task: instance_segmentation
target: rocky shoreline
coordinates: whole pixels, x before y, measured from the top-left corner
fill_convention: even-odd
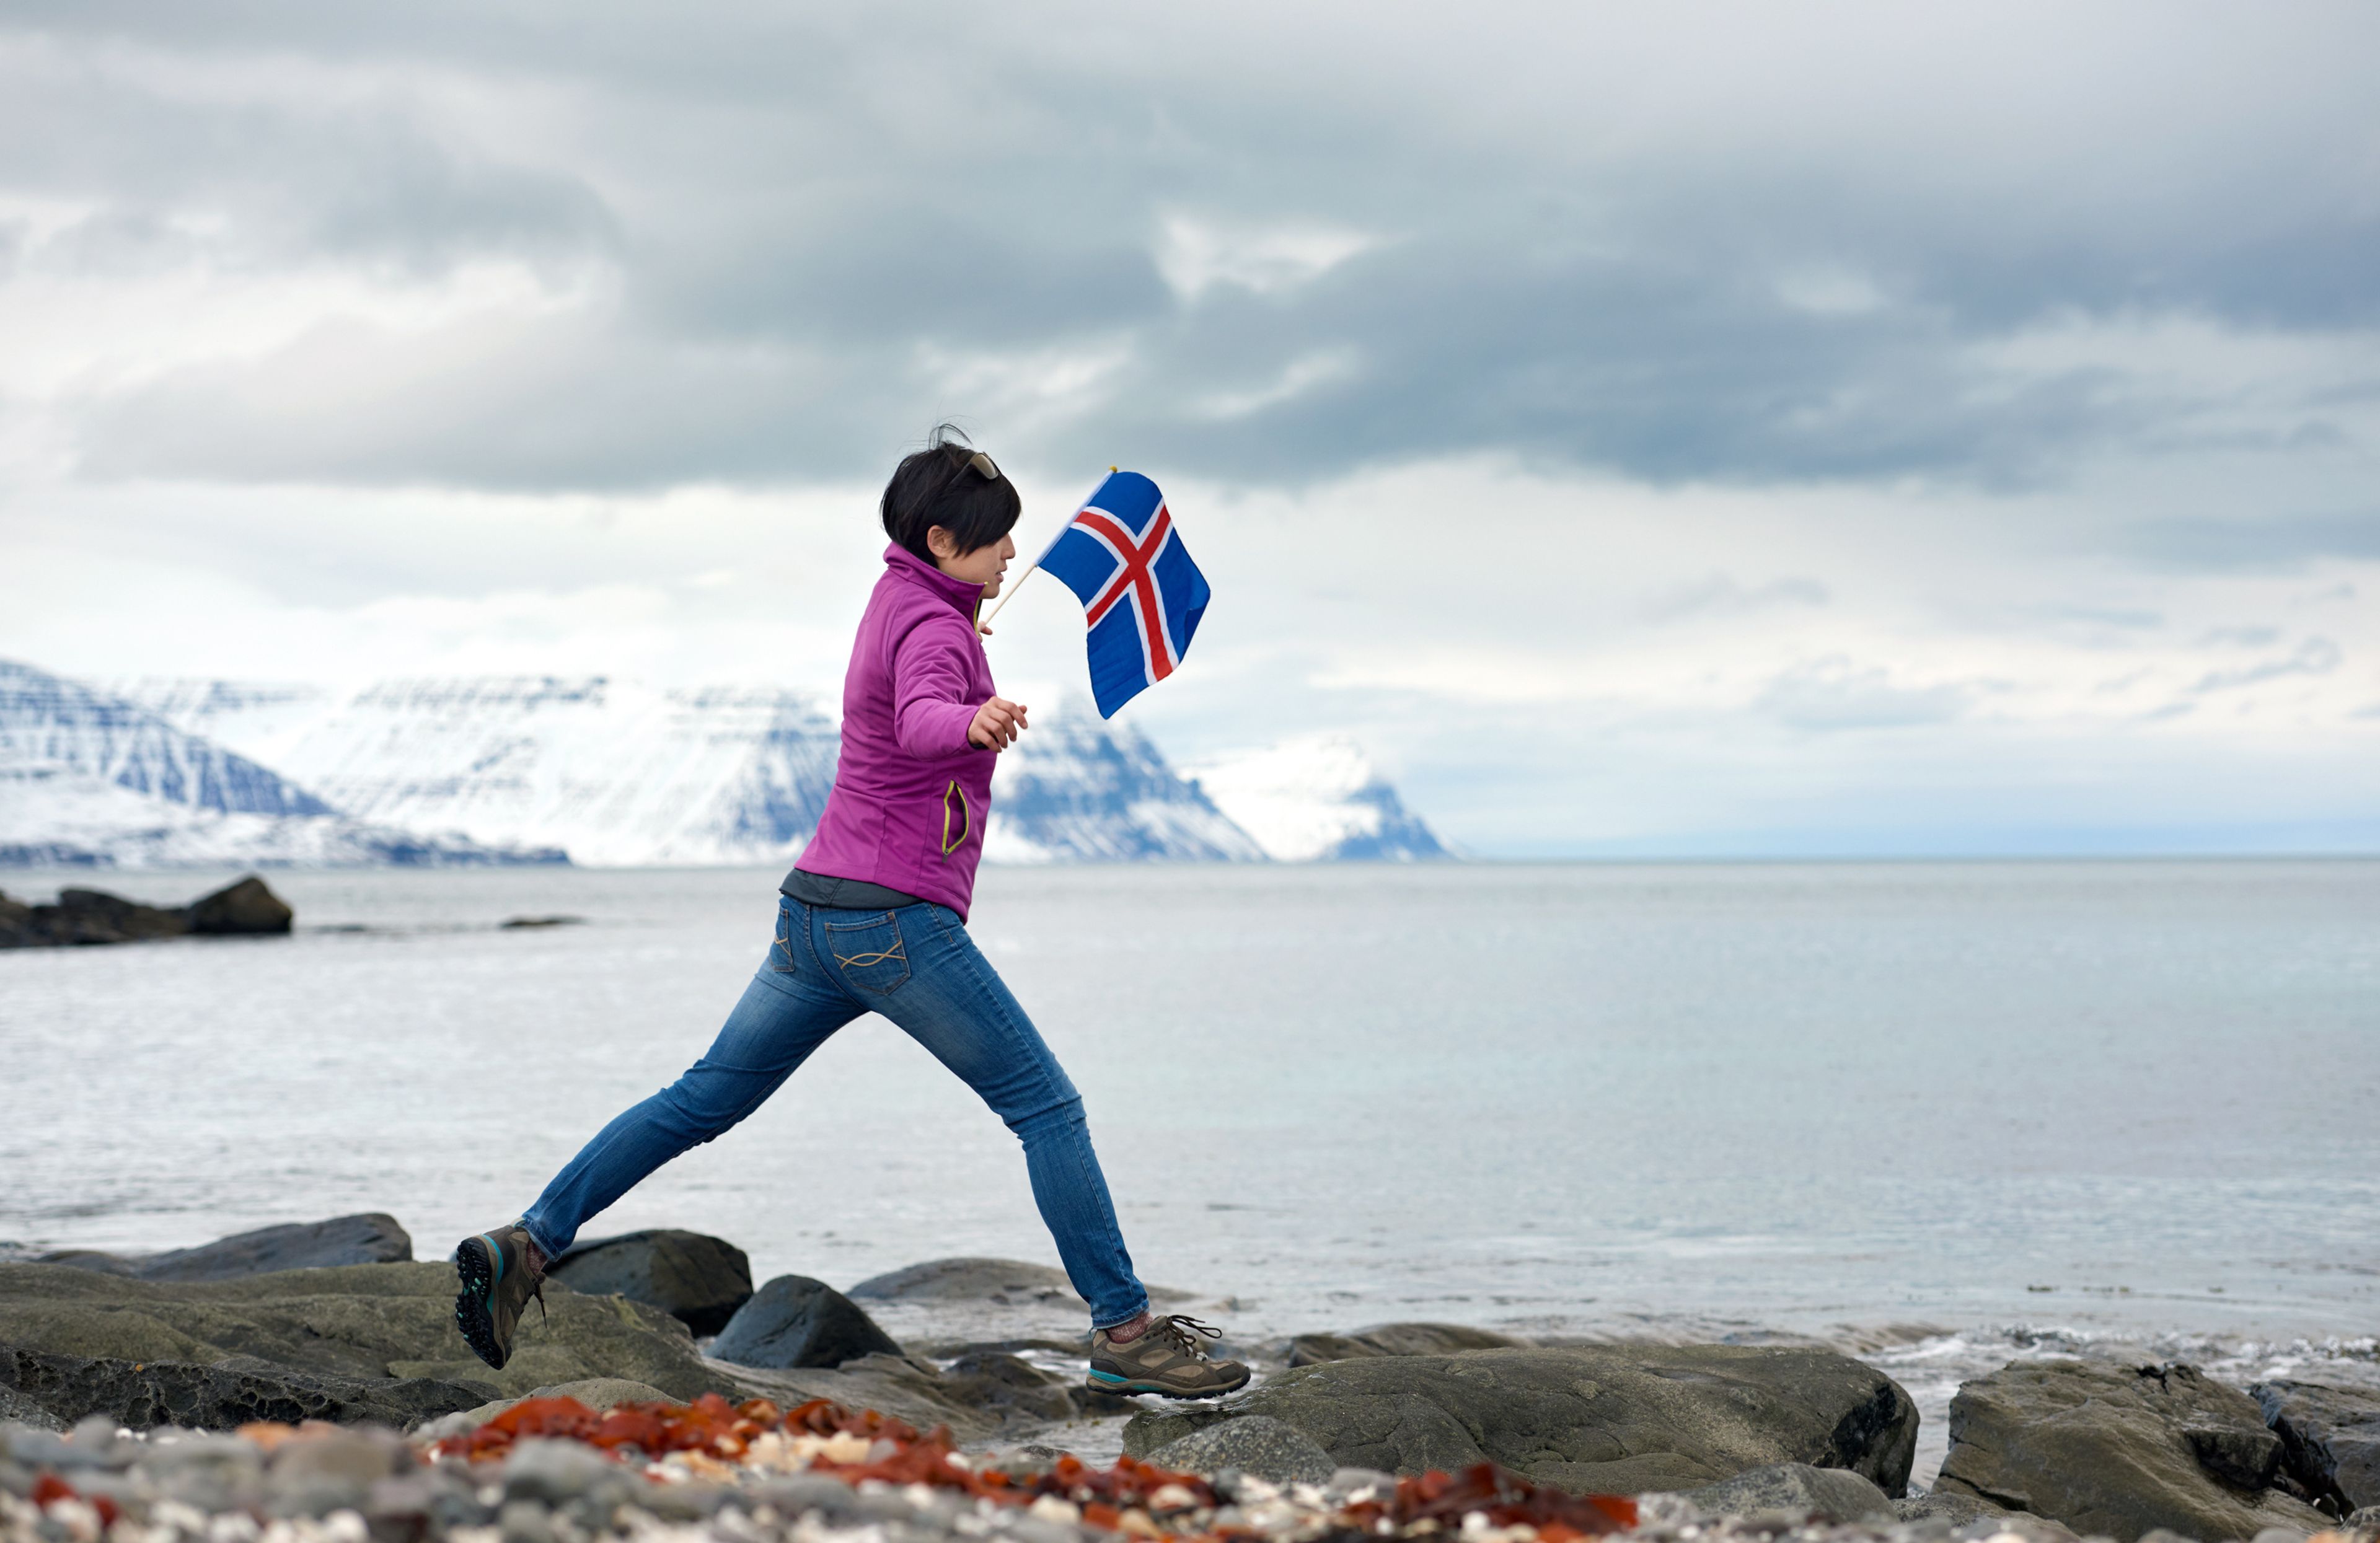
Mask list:
[[[2281,1543],[2314,1535],[2380,1539],[2380,1398],[2368,1390],[2277,1379],[2243,1392],[2184,1366],[2030,1360],[1966,1382],[1949,1406],[1949,1453],[1930,1493],[1909,1493],[1918,1409],[1893,1379],[1845,1355],[1806,1346],[1526,1342],[1461,1326],[1402,1323],[1229,1348],[1260,1373],[1243,1393],[1209,1404],[1116,1398],[1081,1386],[1081,1344],[1033,1325],[1080,1310],[1057,1270],[1006,1260],[936,1260],[839,1290],[799,1275],[753,1284],[745,1256],[722,1240],[666,1229],[595,1242],[563,1258],[503,1372],[476,1361],[452,1328],[452,1267],[417,1260],[395,1220],[379,1214],[277,1229],[143,1258],[1,1248],[0,1543],[579,1543],[1016,1537],[1023,1543],[1113,1543],[1114,1536],[1308,1539],[1460,1535],[1465,1543],[1568,1543],[1575,1537],[1843,1539]],[[1105,1443],[1111,1464],[1064,1455]]]

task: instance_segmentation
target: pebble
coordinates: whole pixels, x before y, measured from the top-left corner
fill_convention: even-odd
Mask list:
[[[1089,1525],[1081,1506],[1054,1495],[1017,1507],[917,1484],[896,1486],[800,1471],[791,1447],[740,1466],[707,1460],[724,1479],[680,1464],[625,1464],[574,1440],[521,1440],[498,1466],[424,1460],[431,1442],[379,1431],[314,1428],[273,1435],[268,1452],[241,1436],[170,1431],[138,1436],[87,1420],[68,1437],[0,1425],[0,1543],[1123,1543],[1232,1529],[1292,1543],[1350,1536],[1340,1508],[1395,1492],[1392,1475],[1342,1466],[1318,1484],[1234,1474],[1217,1512],[1181,1511],[1191,1492],[1159,1490],[1110,1530]],[[1826,1525],[1784,1512],[1715,1517],[1678,1496],[1645,1496],[1636,1527],[1614,1543],[2036,1543],[2041,1528],[2028,1517],[1991,1518],[1955,1527],[1942,1518]],[[1442,1534],[1448,1543],[1537,1543],[1529,1526],[1495,1527],[1475,1512]],[[2380,1543],[2380,1528],[2370,1520],[2317,1537],[2316,1543]],[[29,1498],[35,1480],[52,1473],[79,1492],[37,1508]],[[881,1457],[880,1442],[850,1455]],[[2253,1543],[2301,1543],[2271,1534]]]

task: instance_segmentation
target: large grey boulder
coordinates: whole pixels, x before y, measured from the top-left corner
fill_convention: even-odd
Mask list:
[[[653,1229],[590,1242],[574,1247],[551,1265],[548,1276],[565,1281],[575,1290],[590,1294],[616,1294],[660,1308],[683,1321],[695,1335],[718,1334],[754,1294],[748,1259],[744,1251],[720,1238],[677,1229]]]
[[[1387,1356],[1449,1355],[1469,1350],[1525,1347],[1529,1341],[1466,1326],[1433,1323],[1390,1323],[1342,1333],[1316,1332],[1298,1335],[1292,1339],[1288,1363],[1292,1367],[1330,1361]]]
[[[1305,1434],[1280,1421],[1258,1415],[1224,1422],[1172,1441],[1147,1455],[1146,1461],[1168,1471],[1212,1476],[1231,1468],[1278,1484],[1299,1482],[1319,1485],[1330,1480],[1340,1465]]]
[[[130,1273],[142,1280],[191,1282],[229,1280],[291,1270],[333,1268],[348,1265],[411,1262],[410,1234],[392,1217],[383,1213],[361,1213],[314,1222],[281,1224],[236,1234],[205,1245],[127,1260]]]
[[[900,1355],[902,1348],[853,1301],[822,1282],[788,1274],[772,1279],[737,1309],[720,1333],[710,1351],[715,1358],[741,1365],[774,1368],[832,1367],[871,1354]]]
[[[2200,1540],[2249,1539],[2274,1526],[2309,1534],[2327,1525],[2319,1511],[2273,1487],[2280,1468],[2283,1443],[2266,1428],[2256,1402],[2182,1364],[2135,1367],[2074,1359],[2014,1365],[1964,1384],[1950,1404],[1949,1452],[1935,1490],[1969,1494],[2008,1509],[2054,1519],[2079,1533],[2107,1535],[2126,1543],[2159,1527]]]
[[[2267,1424],[2284,1443],[2285,1460],[2292,1475],[2314,1496],[2333,1499],[2346,1515],[2362,1508],[2380,1506],[2380,1391],[2291,1380],[2273,1380],[2251,1388]]]
[[[1760,1512],[1781,1511],[1834,1524],[1853,1522],[1876,1515],[1898,1520],[1893,1502],[1876,1485],[1856,1473],[1789,1462],[1755,1468],[1715,1484],[1686,1490],[1683,1497],[1713,1515],[1747,1515]]]
[[[847,1294],[854,1299],[912,1302],[984,1301],[1004,1306],[1022,1302],[1081,1302],[1064,1273],[1057,1268],[1018,1261],[983,1257],[953,1257],[913,1265],[868,1278],[849,1288]]]
[[[241,1357],[212,1366],[46,1354],[0,1344],[0,1386],[68,1424],[97,1415],[135,1429],[166,1425],[219,1430],[255,1421],[371,1423],[401,1428],[486,1402],[489,1386],[425,1379],[360,1379],[309,1374]]]
[[[1143,1413],[1125,1427],[1124,1450],[1137,1457],[1209,1426],[1253,1415],[1272,1417],[1308,1435],[1340,1464],[1410,1474],[1493,1461],[1574,1494],[1693,1489],[1765,1464],[1794,1463],[1857,1471],[1888,1495],[1904,1494],[1914,1453],[1918,1415],[1907,1393],[1884,1375],[1840,1355],[1820,1349],[1630,1343],[1571,1348],[1482,1350],[1451,1356],[1396,1356],[1330,1362],[1286,1371],[1248,1393],[1208,1409]]]
[[[533,1307],[523,1318],[514,1356],[501,1371],[489,1368],[468,1350],[453,1320],[456,1277],[450,1263],[408,1263],[288,1271],[223,1282],[178,1283],[141,1281],[38,1264],[0,1264],[0,1343],[51,1355],[208,1366],[243,1355],[297,1371],[346,1379],[420,1379],[486,1385],[480,1400],[598,1376],[627,1378],[687,1400],[713,1391],[735,1400],[748,1395],[737,1380],[701,1360],[684,1324],[655,1308],[615,1296],[585,1296],[552,1280],[544,1286],[545,1314]]]

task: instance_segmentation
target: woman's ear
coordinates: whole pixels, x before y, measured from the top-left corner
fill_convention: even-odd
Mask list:
[[[927,543],[929,550],[936,557],[948,560],[954,560],[961,554],[954,536],[945,528],[936,525],[929,528],[927,536]]]

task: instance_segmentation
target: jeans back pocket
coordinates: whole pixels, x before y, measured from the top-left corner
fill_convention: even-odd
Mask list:
[[[890,994],[910,977],[910,965],[895,913],[887,911],[849,922],[827,922],[823,929],[835,966],[846,983],[855,989],[878,994]]]

